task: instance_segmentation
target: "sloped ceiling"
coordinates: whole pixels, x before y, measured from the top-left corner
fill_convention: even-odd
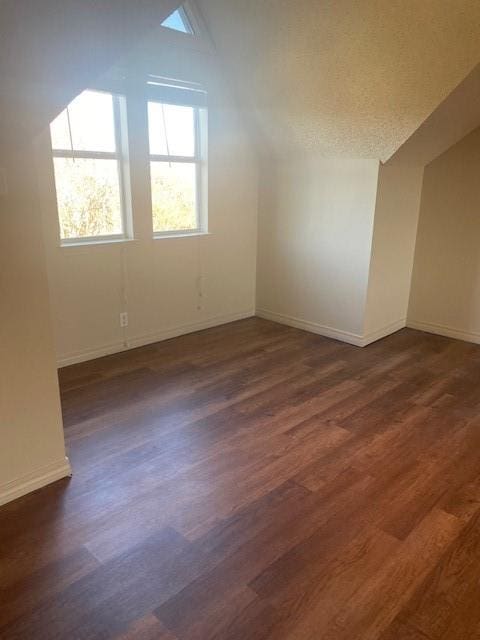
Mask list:
[[[164,18],[180,4],[179,0],[76,0],[1,0],[0,5],[0,145],[11,142],[10,136],[24,135],[30,137],[50,122],[53,118],[70,100],[132,48],[150,30],[161,24]]]
[[[215,42],[230,72],[242,105],[253,118],[264,143],[281,152],[315,151],[330,155],[377,158],[386,161],[465,77],[480,60],[480,1],[475,0],[197,0]]]
[[[394,155],[390,160],[398,162],[414,163],[424,167],[465,137],[480,125],[480,63],[473,70],[437,108]]]

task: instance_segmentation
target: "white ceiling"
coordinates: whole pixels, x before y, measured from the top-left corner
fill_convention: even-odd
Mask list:
[[[385,161],[399,148],[480,60],[480,0],[197,0],[215,42],[235,82],[238,99],[254,120],[259,138],[266,145],[281,153],[314,151],[329,155],[377,158]]]

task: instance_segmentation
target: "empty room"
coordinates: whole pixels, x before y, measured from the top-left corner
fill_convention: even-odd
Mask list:
[[[471,0],[0,0],[0,640],[480,640],[480,2]]]

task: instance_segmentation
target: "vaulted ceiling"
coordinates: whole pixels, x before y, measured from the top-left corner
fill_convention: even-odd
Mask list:
[[[142,39],[174,9],[179,5],[179,0],[83,0],[0,0],[0,145],[17,141],[20,132],[28,138],[49,123],[66,104]]]
[[[387,159],[402,145],[480,60],[480,1],[474,0],[197,0],[214,40],[235,84],[238,98],[255,122],[259,139],[272,148],[284,153],[313,150],[324,154]]]

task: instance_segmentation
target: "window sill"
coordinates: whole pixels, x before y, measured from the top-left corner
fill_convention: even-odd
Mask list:
[[[153,240],[173,239],[178,238],[185,238],[196,237],[209,236],[212,234],[209,232],[204,232],[198,231],[200,232],[188,233],[177,233],[155,234],[153,236]]]
[[[85,247],[113,245],[123,244],[135,242],[138,242],[138,239],[134,238],[117,238],[109,240],[104,239],[96,241],[96,240],[81,241],[75,242],[61,243],[57,248],[63,249]]]

